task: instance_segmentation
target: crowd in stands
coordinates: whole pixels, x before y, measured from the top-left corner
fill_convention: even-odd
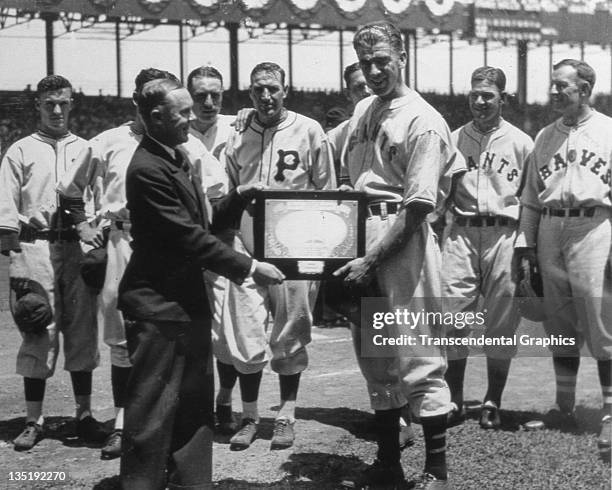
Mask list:
[[[87,96],[76,92],[74,106],[71,118],[71,129],[75,134],[88,139],[105,130],[116,126],[131,119],[135,110],[131,99],[108,96]],[[0,91],[0,156],[14,142],[32,132],[36,128],[37,115],[34,104],[35,93],[29,90],[19,92]],[[286,104],[290,109],[316,119],[326,128],[326,116],[331,109],[335,120],[342,111],[332,111],[337,108],[346,109],[349,103],[342,93],[333,92],[291,91]],[[541,128],[553,120],[553,113],[541,104],[530,104],[523,110],[514,97],[510,97],[503,116],[510,122],[534,137]],[[423,93],[423,97],[435,107],[444,117],[453,130],[471,119],[466,95],[461,94],[452,96],[434,93]],[[248,91],[239,91],[235,97],[226,95],[224,99],[224,113],[232,114],[242,107],[251,106]],[[594,107],[604,114],[612,115],[612,95],[600,95],[594,98]]]

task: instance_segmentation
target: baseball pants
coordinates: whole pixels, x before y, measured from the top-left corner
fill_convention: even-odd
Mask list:
[[[440,348],[428,349],[427,357],[417,348],[403,346],[394,351],[394,357],[362,357],[361,352],[361,342],[372,342],[371,336],[376,335],[377,331],[363,326],[361,331],[353,330],[354,346],[361,371],[366,380],[372,408],[376,410],[386,410],[400,408],[409,403],[415,419],[445,414],[450,411],[450,393],[444,378],[446,362]],[[398,307],[429,311],[441,311],[441,287],[440,274],[441,260],[438,245],[429,224],[423,223],[402,250],[381,264],[376,273],[376,280],[381,296],[388,298],[390,308]],[[371,215],[366,222],[366,246],[369,250],[386,234],[397,216],[389,214],[386,218]],[[436,327],[421,322],[414,330],[410,331],[410,326],[398,326],[397,334],[410,333],[437,336]]]
[[[474,227],[476,226],[460,226],[453,222],[445,239],[442,257],[442,282],[445,311],[460,312],[477,311],[481,295],[480,311],[486,312],[485,338],[511,337],[517,330],[520,320],[518,309],[513,307],[513,301],[516,285],[512,279],[511,268],[516,230],[516,225]],[[484,352],[489,358],[512,358],[516,353],[516,346],[484,346]],[[447,355],[452,358],[466,358],[470,349],[466,346],[447,348]],[[471,329],[450,327],[446,332],[449,337],[468,337]]]
[[[45,379],[53,376],[59,351],[59,332],[63,333],[63,344],[65,361],[64,369],[68,371],[91,371],[99,365],[98,333],[95,315],[95,295],[90,288],[85,285],[80,274],[80,264],[83,253],[80,243],[64,241],[51,243],[45,240],[37,240],[32,243],[21,242],[21,253],[10,252],[9,274],[11,278],[24,277],[38,282],[45,290],[54,315],[54,322],[48,326],[45,335],[25,334],[17,356],[17,374],[30,378]]]
[[[544,301],[547,318],[543,323],[547,335],[560,335],[576,339],[576,346],[549,346],[554,355],[578,356],[581,347],[585,341],[593,357],[598,360],[608,360],[612,358],[612,275],[610,269],[610,257],[612,241],[612,210],[598,206],[593,217],[565,217],[542,216],[539,225],[537,243],[537,256],[542,276],[544,288]]]

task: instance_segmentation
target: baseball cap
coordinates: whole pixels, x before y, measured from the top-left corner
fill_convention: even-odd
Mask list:
[[[12,291],[11,298],[13,318],[18,328],[24,333],[42,334],[53,321],[53,313],[49,303],[47,294],[43,287],[36,281],[28,280],[26,285],[19,291]]]
[[[107,256],[107,252],[105,247],[101,248],[95,248],[86,253],[81,261],[81,266],[80,273],[86,285],[97,291],[101,290],[104,284],[108,257]]]

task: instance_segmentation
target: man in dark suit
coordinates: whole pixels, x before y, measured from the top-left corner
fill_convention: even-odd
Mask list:
[[[122,486],[126,489],[146,489],[181,488],[206,489],[211,487],[213,415],[213,375],[210,342],[211,313],[204,286],[202,270],[208,269],[238,283],[250,276],[261,285],[282,283],[284,276],[275,266],[254,260],[233,250],[215,238],[209,228],[209,217],[201,187],[178,146],[187,140],[192,103],[189,93],[178,82],[171,80],[156,80],[146,84],[138,101],[138,107],[147,132],[132,158],[126,177],[126,192],[132,224],[133,253],[120,285],[119,307],[127,319],[127,339],[133,368],[128,384],[122,457],[120,470]],[[216,204],[214,222],[219,228],[239,217],[253,190],[244,187]]]

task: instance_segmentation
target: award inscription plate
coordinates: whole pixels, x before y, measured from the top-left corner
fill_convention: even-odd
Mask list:
[[[284,272],[288,279],[329,279],[333,271],[347,262],[365,254],[365,194],[356,192],[322,191],[264,191],[256,195],[254,223],[254,255],[257,259],[272,263]]]

